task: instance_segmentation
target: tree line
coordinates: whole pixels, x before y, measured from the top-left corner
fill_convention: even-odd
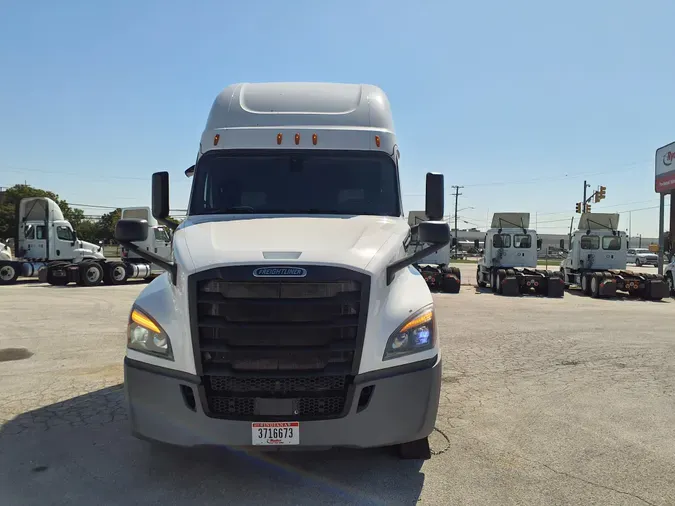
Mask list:
[[[72,207],[56,193],[24,184],[19,184],[6,189],[3,200],[0,204],[0,242],[7,238],[15,236],[17,232],[16,209],[21,199],[33,197],[46,197],[55,201],[61,209],[65,220],[69,221],[80,239],[91,242],[103,241],[108,243],[114,240],[114,233],[115,227],[121,215],[121,207],[109,212],[97,218],[88,218],[81,209]],[[179,220],[171,219],[177,222]]]

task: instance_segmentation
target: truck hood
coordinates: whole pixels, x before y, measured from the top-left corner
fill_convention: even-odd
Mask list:
[[[188,264],[188,258],[195,272],[220,265],[262,263],[271,264],[308,263],[335,264],[365,270],[374,258],[386,256],[389,262],[395,254],[392,249],[400,250],[403,242],[409,231],[409,226],[403,218],[393,218],[377,216],[327,216],[241,217],[234,219],[226,217],[201,216],[187,219],[176,232],[174,239],[174,255],[177,262]],[[382,247],[390,241],[392,246]]]
[[[80,241],[81,249],[85,249],[89,250],[93,252],[98,252],[100,247],[101,246],[85,241]]]

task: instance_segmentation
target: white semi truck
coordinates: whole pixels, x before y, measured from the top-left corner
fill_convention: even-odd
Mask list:
[[[619,213],[583,213],[579,221],[578,228],[573,234],[568,254],[561,264],[560,270],[566,286],[575,285],[580,286],[584,294],[597,298],[602,297],[614,297],[619,290],[644,299],[659,300],[668,295],[668,285],[663,275],[644,273],[626,270],[627,260],[627,242],[625,232],[618,230],[619,220]]]
[[[438,291],[448,293],[459,293],[461,286],[461,272],[459,268],[450,266],[451,255],[450,250],[455,241],[454,237],[451,242],[436,251],[431,253],[414,264],[414,266],[422,275],[431,291]],[[417,252],[427,247],[428,245],[419,241],[418,234],[414,232],[418,229],[418,225],[427,219],[424,211],[410,211],[408,215],[408,223],[413,231],[408,249],[411,252]]]
[[[36,278],[53,285],[62,286],[72,282],[85,286],[91,286],[101,284],[121,284],[132,278],[148,279],[157,274],[158,267],[153,273],[152,266],[140,257],[118,261],[110,261],[105,258],[102,247],[79,239],[71,224],[64,217],[62,211],[56,202],[46,197],[32,197],[21,200],[17,209],[18,223],[18,237],[15,258],[6,248],[0,258],[0,285],[7,285],[15,283],[19,277]],[[159,250],[161,255],[167,258],[171,253],[164,248]],[[152,237],[140,245],[155,244],[156,240]]]
[[[550,297],[564,297],[564,285],[560,273],[537,269],[537,251],[542,246],[535,230],[529,229],[530,219],[529,213],[495,213],[492,219],[491,228],[486,232],[483,256],[479,259],[477,267],[477,283],[479,287],[490,286],[493,292],[505,295],[515,295],[527,293],[541,294]]]
[[[327,83],[262,83],[230,85],[215,98],[202,135],[196,165],[184,171],[193,178],[187,218],[173,231],[173,260],[162,262],[168,273],[155,278],[139,295],[130,311],[125,362],[125,390],[133,433],[138,437],[183,446],[207,444],[277,450],[288,448],[396,446],[403,458],[430,458],[428,437],[434,428],[441,386],[441,357],[433,298],[413,263],[450,242],[450,230],[443,217],[443,175],[426,175],[426,220],[415,231],[428,247],[414,254],[406,250],[412,231],[403,214],[399,181],[399,153],[388,97],[377,86]],[[148,236],[146,220],[119,220],[115,236],[125,246],[150,261],[158,260],[132,244]],[[168,172],[153,174],[153,215],[163,224],[168,216]]]

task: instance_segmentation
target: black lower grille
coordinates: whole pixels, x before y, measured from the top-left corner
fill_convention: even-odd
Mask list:
[[[287,418],[300,419],[304,417],[318,418],[339,416],[343,411],[346,401],[345,395],[326,397],[303,397],[294,399],[288,414],[280,415]],[[253,418],[259,416],[264,416],[264,412],[259,412],[256,408],[256,399],[251,397],[223,397],[212,395],[207,398],[211,414],[229,417],[246,417]],[[279,415],[269,415],[269,417],[279,418]]]
[[[197,366],[203,377],[202,401],[208,415],[218,417],[256,419],[289,419],[331,418],[341,416],[348,405],[353,376],[358,368],[362,347],[369,290],[369,277],[340,268],[303,266],[307,271],[307,279],[257,279],[252,274],[256,267],[230,267],[190,276],[190,288],[193,338]]]
[[[296,377],[247,377],[225,376],[209,376],[209,388],[214,392],[224,391],[234,393],[267,393],[284,394],[302,392],[342,391],[346,385],[346,376],[318,376]]]

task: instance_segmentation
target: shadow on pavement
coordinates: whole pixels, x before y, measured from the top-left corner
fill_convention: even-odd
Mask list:
[[[0,427],[0,504],[12,505],[101,504],[196,504],[205,505],[282,504],[309,505],[350,504],[359,505],[382,504],[416,505],[424,482],[420,461],[400,461],[389,450],[361,450],[339,449],[325,451],[253,454],[224,448],[184,449],[153,445],[133,438],[129,433],[122,385],[100,390],[22,414]]]

